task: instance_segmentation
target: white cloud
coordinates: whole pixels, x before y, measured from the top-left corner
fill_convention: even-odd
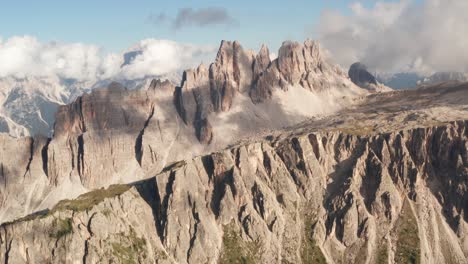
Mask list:
[[[192,67],[204,60],[213,58],[215,53],[214,47],[183,44],[167,40],[146,39],[141,41],[130,50],[136,53],[132,60],[124,64],[124,54],[106,53],[100,48],[94,45],[87,45],[79,43],[59,43],[55,42],[43,43],[30,36],[15,36],[4,41],[0,40],[0,77],[12,76],[21,78],[27,76],[39,77],[44,76],[55,76],[80,80],[99,80],[111,78],[120,79],[133,79],[156,75],[162,75]]]
[[[397,2],[378,2],[368,9],[358,2],[350,5],[351,14],[347,15],[334,11],[326,11],[322,13],[318,29],[319,39],[331,53],[334,59],[345,67],[357,61],[367,64],[371,69],[385,72],[412,71],[427,73],[438,71],[468,71],[468,35],[465,30],[468,26],[468,0],[425,0],[421,3],[408,0],[401,0]]]
[[[187,44],[182,44],[168,40],[163,40],[147,39],[142,41],[132,50],[135,54],[134,58],[130,61],[128,65],[124,65],[121,70],[121,74],[124,78],[131,79],[140,78],[151,75],[162,75],[181,70],[194,67],[204,61],[213,59],[215,54],[216,48],[211,46],[199,46]]]

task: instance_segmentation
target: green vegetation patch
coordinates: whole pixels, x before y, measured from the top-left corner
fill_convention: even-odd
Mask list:
[[[110,209],[106,208],[100,212],[107,218],[111,215],[112,211]]]
[[[22,222],[29,221],[53,215],[57,211],[62,211],[69,210],[77,212],[81,211],[85,211],[90,209],[101,202],[108,198],[114,197],[122,194],[130,189],[132,185],[121,184],[116,185],[110,185],[107,189],[101,188],[101,189],[92,191],[81,195],[77,198],[72,200],[68,200],[68,199],[60,201],[55,207],[50,210],[46,210],[34,213],[21,218],[19,218],[13,221],[3,223],[1,226]],[[104,210],[102,213],[107,217],[110,215],[111,211],[109,210]]]
[[[386,241],[382,241],[382,242],[379,246],[377,250],[376,259],[376,264],[384,264],[388,263],[388,252],[387,245]]]
[[[22,222],[25,222],[34,220],[38,218],[41,218],[47,215],[47,210],[42,211],[36,212],[35,213],[16,219],[15,220],[2,223],[0,226],[1,227],[5,226]]]
[[[340,131],[344,133],[345,134],[351,135],[360,136],[370,135],[376,132],[374,127],[370,126],[351,126],[349,127],[340,127],[335,129],[338,131]]]
[[[301,254],[302,263],[314,263],[318,264],[327,263],[326,259],[318,245],[313,237],[313,233],[314,219],[312,216],[308,216],[306,215],[304,219],[304,235],[302,243]]]
[[[54,219],[51,230],[50,230],[49,235],[52,239],[53,238],[59,239],[69,234],[73,233],[72,219],[71,218],[68,218],[64,219]]]
[[[418,264],[421,262],[420,251],[420,242],[418,234],[418,227],[416,219],[412,211],[409,201],[405,199],[400,217],[397,222],[395,231],[397,235],[396,249],[395,256],[395,263],[403,263]]]
[[[163,168],[162,172],[172,171],[180,168],[186,165],[187,164],[185,160],[184,162],[183,160],[181,161],[177,161],[170,164]]]
[[[120,233],[119,236],[120,241],[111,243],[112,250],[112,254],[118,259],[120,263],[128,264],[132,264],[141,263],[141,260],[147,259],[146,248],[146,240],[143,238],[137,237],[135,231],[130,226],[130,234],[127,235],[123,233]]]
[[[241,236],[234,223],[230,223],[229,225],[224,226],[223,245],[222,254],[219,263],[223,264],[227,263],[232,264],[248,264],[259,263],[258,259],[260,246],[260,242],[252,242],[244,241]]]
[[[120,195],[125,192],[129,190],[132,186],[124,184],[120,184],[118,185],[112,185],[105,189],[101,189],[92,191],[84,194],[73,200],[62,200],[51,210],[50,214],[52,214],[56,211],[72,210],[73,211],[86,211],[108,198],[114,197]]]

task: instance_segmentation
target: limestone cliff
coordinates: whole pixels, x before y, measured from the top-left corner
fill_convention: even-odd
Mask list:
[[[88,263],[125,263],[129,262],[154,263],[466,263],[468,254],[466,235],[467,221],[468,129],[468,121],[458,121],[447,124],[372,135],[357,134],[339,130],[292,134],[239,145],[216,153],[173,164],[152,179],[129,185],[119,185],[86,194],[75,200],[62,201],[48,212],[43,212],[3,225],[0,230],[0,258],[9,263],[61,263],[77,261]]]
[[[244,50],[238,42],[223,41],[214,62],[207,67],[201,65],[196,69],[186,71],[183,75],[181,86],[176,86],[168,81],[154,80],[147,88],[136,90],[129,90],[119,83],[112,83],[107,87],[96,89],[79,97],[72,103],[58,108],[52,137],[48,139],[43,137],[15,139],[5,135],[0,137],[0,164],[2,171],[0,182],[0,222],[11,220],[35,211],[51,207],[61,199],[75,197],[83,192],[116,183],[125,183],[153,176],[169,163],[218,150],[243,138],[252,137],[267,130],[273,130],[292,125],[318,114],[329,114],[353,103],[354,98],[367,93],[354,85],[345,77],[332,71],[317,76],[338,81],[337,87],[324,88],[322,94],[311,91],[309,86],[301,87],[300,79],[326,64],[320,57],[319,46],[310,40],[303,44],[286,42],[283,46],[279,58],[270,62],[268,48],[263,47],[258,54]],[[269,83],[260,79],[274,65],[280,65],[280,79],[287,81],[278,90],[279,79]],[[260,95],[254,92],[260,81],[269,88],[267,94]],[[300,105],[295,102],[295,98],[316,100],[314,108],[308,103]]]
[[[0,223],[0,259],[9,263],[98,263],[102,262],[179,263],[285,262],[290,263],[466,263],[468,253],[466,235],[467,183],[467,143],[468,83],[444,83],[413,90],[371,94],[353,84],[338,67],[328,64],[322,57],[317,43],[310,41],[304,43],[284,42],[276,60],[270,60],[268,48],[262,47],[257,55],[243,49],[239,43],[224,41],[214,63],[185,72],[179,87],[167,81],[154,80],[146,89],[129,90],[117,83],[93,91],[58,109],[53,137],[15,138],[0,134]]]

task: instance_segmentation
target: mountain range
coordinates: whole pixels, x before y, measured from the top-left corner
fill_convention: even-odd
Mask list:
[[[256,53],[244,49],[238,41],[222,41],[213,63],[184,71],[180,79],[149,78],[123,82],[104,81],[97,84],[86,84],[56,79],[3,79],[2,95],[0,147],[0,257],[6,263],[294,263],[466,263],[468,254],[467,225],[468,193],[468,84],[459,82],[429,83],[416,89],[395,91],[383,85],[362,65],[357,64],[347,72],[325,60],[318,42],[308,40],[303,43],[284,41],[275,60],[270,60],[270,52],[265,45]]]

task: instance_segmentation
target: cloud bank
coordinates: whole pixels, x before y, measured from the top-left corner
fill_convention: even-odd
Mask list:
[[[426,74],[438,71],[468,71],[468,36],[467,32],[468,24],[468,0],[426,0],[419,2],[408,0],[401,0],[397,2],[385,2],[379,1],[369,8],[358,2],[350,5],[351,15],[345,15],[336,11],[326,11],[322,13],[317,31],[319,39],[325,48],[329,50],[333,58],[344,67],[349,67],[353,62],[360,61],[366,64],[370,69],[383,72],[413,71]]]
[[[202,61],[210,60],[215,56],[216,47],[185,44],[167,40],[147,39],[141,41],[128,50],[121,54],[113,53],[105,53],[99,46],[76,43],[59,43],[55,42],[43,43],[31,36],[16,36],[5,40],[0,40],[0,77],[6,77],[11,76],[19,78],[29,77],[56,76],[64,79],[89,80],[94,81],[106,79],[132,79],[143,78],[147,76],[159,76],[194,67]]]
[[[156,15],[150,15],[149,20],[154,23],[158,24],[165,23],[169,22],[172,28],[177,30],[186,27],[195,26],[199,27],[203,27],[213,25],[220,25],[231,26],[237,24],[237,22],[228,12],[225,8],[215,7],[208,7],[206,8],[195,9],[191,8],[183,8],[179,9],[177,15],[173,18],[169,16],[165,13],[160,13]]]

